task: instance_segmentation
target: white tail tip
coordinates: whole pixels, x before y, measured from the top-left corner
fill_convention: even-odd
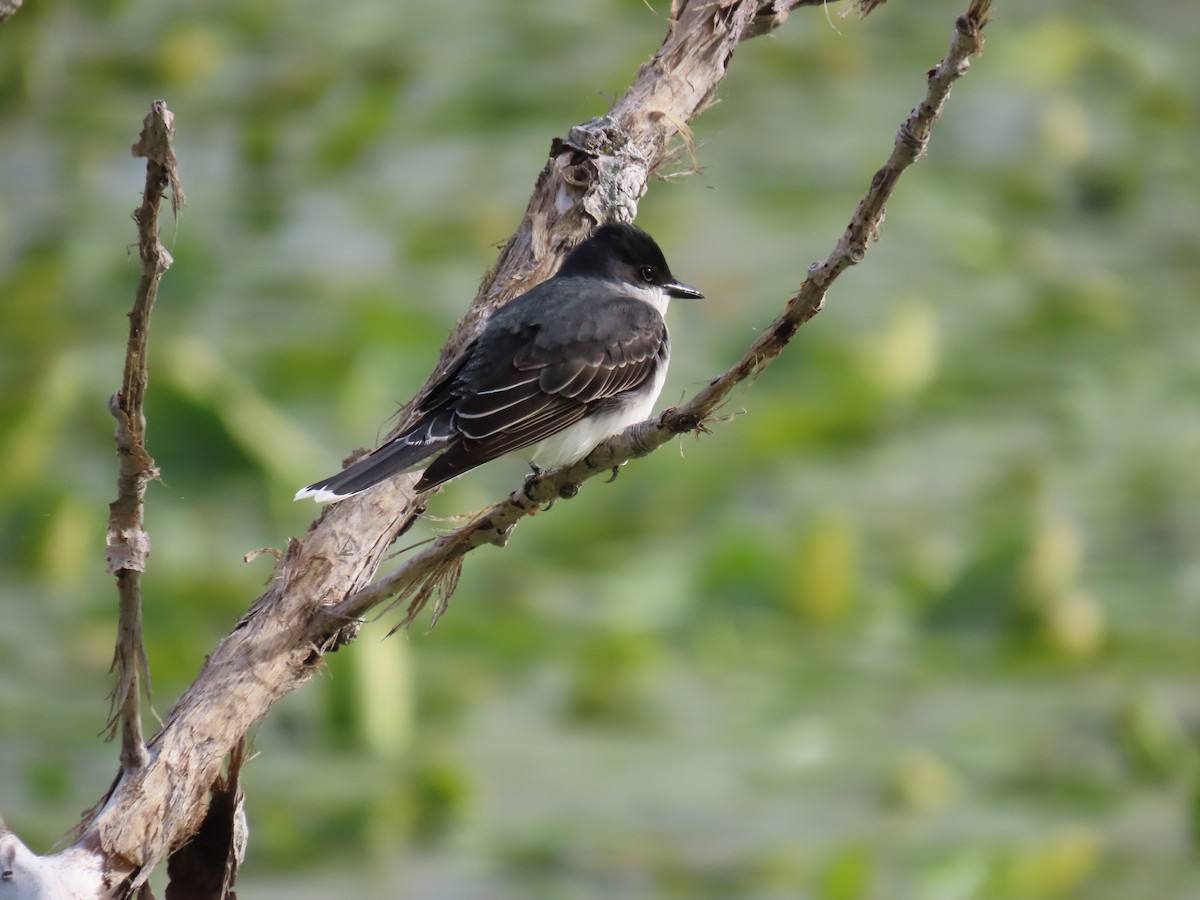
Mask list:
[[[354,495],[350,494],[339,494],[324,488],[318,488],[314,486],[310,486],[302,489],[295,494],[294,501],[302,500],[312,498],[317,504],[326,504],[339,501]]]

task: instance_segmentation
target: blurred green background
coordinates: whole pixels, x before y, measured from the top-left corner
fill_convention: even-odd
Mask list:
[[[1200,354],[1196,348],[1200,278],[1200,6],[1093,0],[999,0],[986,54],[955,90],[927,157],[901,181],[881,237],[775,367],[733,398],[711,437],[684,440],[521,526],[508,548],[475,553],[442,623],[385,641],[382,620],[259,727],[246,783],[252,839],[238,890],[244,898],[581,898],[622,897],[887,899],[1200,897],[1196,734],[1200,731]],[[106,398],[117,388],[137,267],[131,219],[145,170],[128,152],[151,100],[164,96],[175,113],[187,209],[164,235],[176,262],[164,280],[151,334],[150,447],[164,475],[147,496],[153,546],[144,611],[158,712],[163,714],[270,575],[269,557],[243,564],[242,554],[302,534],[316,510],[290,496],[375,436],[432,367],[437,350],[520,215],[553,136],[608,108],[664,34],[666,0],[281,3],[96,0],[27,4],[0,32],[0,814],[37,850],[47,850],[109,783],[117,750],[101,742],[117,594],[103,570],[104,526],[116,472]],[[662,405],[675,402],[735,359],[835,241],[966,3],[894,0],[865,21],[812,9],[738,51],[718,104],[695,123],[701,173],[653,183],[638,220],[662,242],[676,273],[709,296],[671,311],[676,353]],[[507,460],[461,480],[432,502],[426,534],[510,491],[524,471]]]

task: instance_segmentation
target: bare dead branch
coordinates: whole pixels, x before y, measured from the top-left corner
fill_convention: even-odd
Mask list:
[[[629,458],[645,455],[677,433],[700,429],[732,387],[760,370],[781,351],[797,328],[820,309],[827,288],[840,271],[860,258],[882,219],[882,208],[900,170],[917,156],[952,81],[964,72],[967,58],[981,46],[978,32],[986,2],[974,0],[975,19],[960,19],[950,54],[930,77],[930,92],[835,248],[826,260],[810,269],[808,279],[782,315],[735,366],[717,378],[685,406],[638,425],[597,449],[582,464],[541,477],[413,557],[391,576],[368,588],[381,559],[396,537],[409,528],[424,502],[411,491],[415,476],[402,477],[326,510],[303,539],[291,541],[270,586],[213,652],[150,743],[147,764],[125,770],[81,827],[80,840],[57,856],[35,859],[56,874],[75,873],[69,898],[98,897],[140,889],[153,868],[196,833],[210,806],[210,788],[219,778],[223,759],[280,697],[304,684],[320,666],[324,650],[347,617],[398,595],[418,608],[441,590],[443,607],[466,551],[484,541],[501,542],[534,504],[573,493],[580,482]],[[600,221],[632,219],[649,177],[670,155],[669,147],[709,103],[741,41],[779,23],[786,12],[810,0],[725,0],[719,3],[678,0],[663,45],[641,69],[634,85],[604,117],[585,124],[553,143],[523,220],[444,349],[441,366],[478,332],[490,311],[551,273],[559,257]]]
[[[139,698],[142,686],[150,693],[149,667],[143,644],[140,581],[150,549],[149,537],[143,527],[145,487],[160,474],[145,446],[146,424],[143,408],[148,379],[147,361],[149,324],[160,280],[173,261],[159,239],[159,210],[166,188],[170,188],[173,214],[184,200],[179,182],[173,145],[174,116],[161,99],[152,104],[137,143],[132,148],[133,155],[148,160],[142,204],[134,211],[142,270],[132,310],[122,388],[110,399],[110,411],[118,423],[114,434],[119,459],[118,497],[110,506],[106,558],[107,570],[116,577],[119,594],[118,633],[112,666],[116,673],[109,724],[110,740],[119,726],[122,735],[121,766],[126,771],[142,767],[148,761],[142,733]]]
[[[323,609],[368,586],[390,544],[412,525],[424,502],[411,491],[416,477],[408,475],[327,509],[302,540],[291,543],[270,586],[209,658],[198,678],[179,700],[150,744],[151,763],[133,777],[120,780],[102,806],[85,820],[81,841],[128,871],[142,870],[135,884],[165,857],[170,848],[195,831],[207,808],[209,787],[218,775],[224,755],[280,697],[304,684],[319,666],[325,648],[338,644],[334,638],[313,642],[313,619]],[[667,147],[680,131],[675,123],[688,123],[702,111],[726,73],[733,54],[758,14],[772,4],[739,0],[715,5],[698,0],[679,4],[664,43],[640,71],[632,89],[616,103],[608,115],[571,130],[566,139],[553,141],[549,160],[539,176],[522,222],[482,284],[478,296],[448,341],[429,385],[452,356],[476,335],[492,310],[552,273],[560,257],[599,221],[632,219],[651,173],[667,158]],[[776,11],[794,7],[794,0],[775,0]],[[401,410],[396,427],[404,426],[407,410]]]

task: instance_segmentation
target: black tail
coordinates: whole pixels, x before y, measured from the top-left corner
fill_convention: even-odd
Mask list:
[[[394,475],[413,469],[424,460],[445,449],[454,438],[447,436],[430,438],[427,432],[419,439],[411,433],[400,436],[335,475],[314,483],[298,491],[294,499],[314,498],[318,503],[331,503],[356,495]]]

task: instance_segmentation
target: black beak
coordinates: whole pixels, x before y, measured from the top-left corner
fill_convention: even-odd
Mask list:
[[[661,286],[672,298],[687,299],[703,299],[704,295],[697,289],[686,284],[676,281],[672,281]]]

